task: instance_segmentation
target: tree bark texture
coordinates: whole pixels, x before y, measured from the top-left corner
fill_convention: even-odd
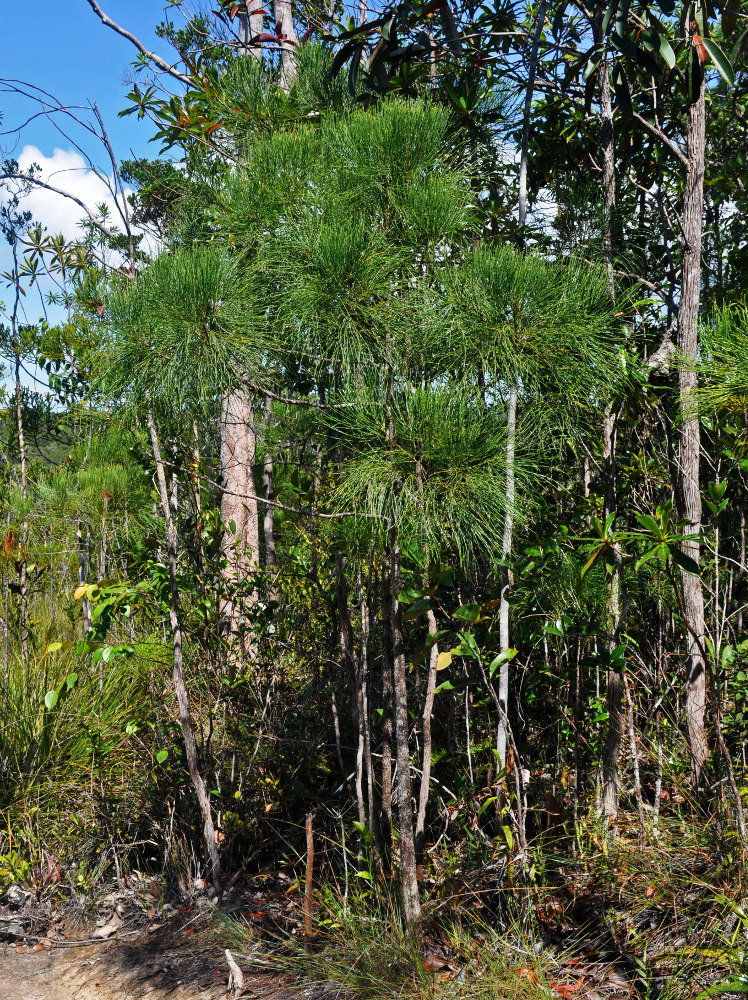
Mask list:
[[[503,575],[499,616],[500,653],[505,653],[510,647],[509,624],[509,598],[511,587],[511,571],[508,564],[511,557],[513,541],[513,514],[516,496],[515,475],[516,424],[517,410],[517,389],[513,386],[510,392],[507,416],[505,519],[502,546]],[[507,735],[506,717],[508,713],[509,691],[509,661],[505,660],[499,667],[498,696],[502,709],[497,726],[497,756],[500,771],[506,768],[507,742]]]
[[[393,668],[395,716],[395,735],[397,766],[397,794],[399,829],[401,881],[405,922],[409,930],[419,933],[421,925],[421,908],[417,875],[413,815],[413,802],[410,769],[408,702],[407,683],[407,664],[403,638],[401,612],[398,597],[400,578],[400,553],[395,524],[390,527],[391,579],[391,625],[393,649]]]
[[[225,396],[222,402],[221,423],[221,462],[223,489],[221,504],[221,518],[226,527],[223,544],[223,552],[226,562],[224,577],[226,592],[221,603],[222,614],[234,653],[243,645],[245,651],[252,653],[252,638],[242,638],[242,611],[249,609],[258,601],[255,587],[244,601],[238,601],[234,593],[237,587],[258,570],[260,557],[259,517],[253,470],[256,448],[256,436],[253,423],[254,416],[250,400],[244,392],[232,391]]]
[[[237,32],[239,40],[239,55],[250,55],[258,60],[262,60],[262,43],[256,40],[263,31],[263,14],[259,3],[254,13],[237,14]]]
[[[433,710],[438,665],[439,651],[438,642],[434,641],[429,650],[429,668],[422,715],[422,741],[423,745],[422,764],[422,774],[419,795],[415,837],[416,843],[416,855],[419,862],[422,858],[426,816],[430,791],[432,748],[431,718]],[[427,626],[431,637],[437,633],[437,621],[433,610],[429,609],[427,613]]]
[[[276,28],[280,27],[280,33],[283,39],[280,46],[281,74],[280,83],[283,90],[288,92],[298,73],[295,49],[298,42],[293,22],[291,0],[274,0],[274,12],[276,23]]]
[[[706,115],[704,83],[702,79],[698,100],[689,105],[687,113],[687,167],[682,216],[682,272],[677,339],[677,347],[686,364],[680,366],[678,378],[682,421],[680,435],[678,498],[679,514],[685,523],[684,534],[698,534],[701,530],[702,506],[700,490],[700,427],[694,399],[697,377],[687,362],[696,360],[698,347],[698,322],[700,302],[703,198],[706,149]],[[705,628],[704,594],[700,578],[682,571],[681,577],[686,627],[686,688],[685,711],[692,763],[692,781],[698,784],[709,753],[705,725],[707,692],[706,667],[703,656]],[[682,544],[683,552],[698,564],[700,559],[700,543],[689,539]]]

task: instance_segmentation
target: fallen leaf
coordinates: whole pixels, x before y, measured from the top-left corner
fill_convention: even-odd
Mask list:
[[[434,953],[426,955],[423,959],[423,967],[428,971],[434,972],[441,971],[456,971],[444,957]]]
[[[645,898],[652,898],[655,894],[656,890],[654,885],[650,884],[645,892]]]
[[[116,933],[118,929],[118,925],[113,923],[108,923],[100,927],[96,928],[92,935],[92,939],[104,940],[110,937]]]

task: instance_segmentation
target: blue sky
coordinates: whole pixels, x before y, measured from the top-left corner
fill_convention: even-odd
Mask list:
[[[85,105],[94,100],[102,115],[118,161],[133,155],[157,156],[159,145],[148,141],[153,131],[149,123],[133,117],[119,118],[117,113],[127,106],[128,77],[137,54],[132,44],[102,24],[85,0],[44,0],[35,4],[6,0],[0,0],[0,77],[30,82],[48,91],[66,106]],[[43,175],[57,186],[71,192],[93,206],[108,198],[107,191],[88,169],[71,141],[62,136],[43,115],[26,124],[18,135],[0,135],[0,149],[4,155],[19,159],[24,168],[34,161],[42,166]],[[154,27],[165,17],[165,3],[150,0],[101,0],[101,8],[113,19],[139,37],[145,45],[170,60],[173,52],[155,35]],[[25,207],[53,233],[62,232],[69,238],[75,237],[82,212],[73,202],[45,192],[35,191],[26,201]],[[31,102],[0,89],[1,131],[11,130],[21,125],[39,109]],[[87,133],[62,118],[61,123],[99,166],[107,167],[105,152]],[[44,309],[37,293],[26,298],[26,321],[36,322]],[[11,259],[7,243],[0,241],[0,272],[9,268]],[[10,293],[0,282],[0,303],[9,301]],[[61,317],[60,309],[52,308],[47,315],[53,321]]]
[[[35,4],[6,0],[0,0],[2,27],[0,34],[0,77],[27,80],[53,93],[65,104],[84,104],[91,100],[97,102],[121,159],[127,157],[131,148],[138,153],[155,152],[154,144],[148,146],[148,126],[131,118],[118,119],[117,114],[126,104],[127,88],[123,79],[137,53],[131,44],[103,25],[84,0],[44,0]],[[167,48],[152,29],[164,18],[164,3],[151,0],[102,0],[102,9],[113,19],[140,37],[143,42],[168,58]],[[36,146],[48,155],[63,142],[51,125],[38,118],[24,132],[22,143]],[[0,94],[0,107],[4,112],[4,129],[21,123],[29,106],[7,94]],[[0,142],[7,150],[8,136]]]

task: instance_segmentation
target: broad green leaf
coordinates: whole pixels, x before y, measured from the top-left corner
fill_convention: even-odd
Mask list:
[[[54,709],[58,702],[58,692],[55,690],[51,690],[45,695],[44,702],[46,707],[50,712]]]
[[[160,750],[156,755],[156,760],[159,764],[163,764],[167,760],[169,755],[168,750]]]
[[[734,71],[730,61],[718,44],[712,39],[703,36],[702,41],[721,77],[729,87],[733,87],[735,82]]]
[[[402,616],[404,620],[412,620],[424,614],[429,610],[433,609],[437,606],[436,602],[433,598],[427,597],[418,600],[403,611]]]
[[[469,622],[475,622],[479,620],[480,616],[480,606],[475,604],[467,604],[458,608],[453,612],[452,617],[461,620]]]
[[[655,518],[647,514],[636,514],[636,517],[642,527],[659,539],[662,537],[662,527]]]
[[[74,687],[77,682],[78,678],[78,673],[73,672],[66,676],[65,683],[69,691]]]
[[[698,564],[691,557],[687,555],[675,546],[671,546],[670,552],[675,562],[683,571],[695,576],[700,576],[700,569]]]
[[[49,644],[46,651],[48,653],[56,652],[62,648],[63,644],[62,642],[54,642]]]
[[[489,674],[492,678],[500,665],[513,659],[517,654],[517,648],[509,648],[495,657],[491,663],[489,669]]]
[[[628,117],[632,117],[633,111],[629,87],[625,72],[618,61],[613,69],[612,79],[617,102],[622,114]]]
[[[586,84],[597,69],[602,58],[603,54],[603,50],[599,50],[593,54],[588,61],[583,74],[583,80]]]

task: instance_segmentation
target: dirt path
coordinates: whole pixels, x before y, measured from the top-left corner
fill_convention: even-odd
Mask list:
[[[228,973],[225,968],[194,955],[151,954],[148,948],[136,945],[126,946],[117,943],[110,945],[63,947],[37,951],[19,951],[12,946],[0,947],[0,1000],[133,1000],[138,997],[159,1000],[168,996],[172,1000],[213,1000],[226,995]]]

